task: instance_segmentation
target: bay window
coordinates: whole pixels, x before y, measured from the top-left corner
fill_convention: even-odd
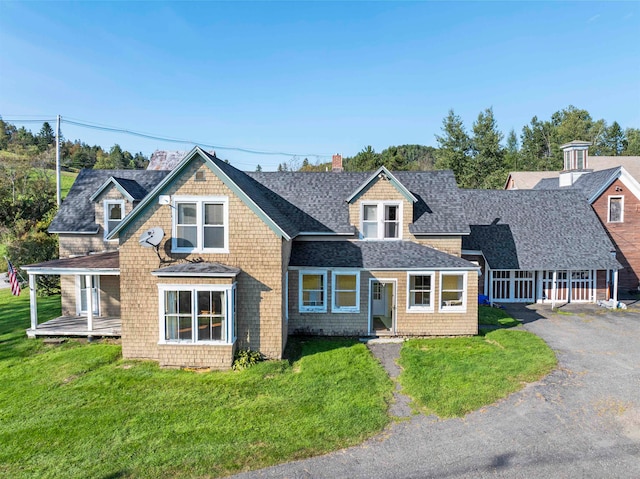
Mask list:
[[[228,344],[233,342],[235,338],[235,285],[159,285],[160,343],[214,343],[219,342]]]

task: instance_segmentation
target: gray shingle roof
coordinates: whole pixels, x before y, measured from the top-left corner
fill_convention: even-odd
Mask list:
[[[284,231],[291,237],[296,236],[300,230],[299,227],[278,204],[277,198],[268,189],[244,172],[217,158],[216,156],[206,152],[203,152],[226,175],[272,220]]]
[[[575,189],[581,191],[587,199],[591,199],[596,194],[611,180],[613,176],[620,172],[620,167],[606,169],[582,174],[571,186],[559,187],[559,178],[544,179],[534,186],[534,190],[547,189]]]
[[[353,228],[349,221],[347,198],[370,177],[371,172],[247,172],[248,176],[266,187],[265,195],[273,205],[294,223],[300,232],[316,232],[353,233]],[[468,234],[469,231],[453,174],[449,171],[436,171],[414,172],[391,172],[418,200],[414,205],[414,222],[410,229],[413,234]]]
[[[80,172],[66,198],[62,203],[58,212],[49,228],[49,232],[54,233],[74,232],[93,233],[98,232],[98,226],[95,222],[95,209],[94,204],[90,199],[92,194],[111,177],[116,177],[132,188],[137,196],[143,190],[149,191],[167,175],[170,171],[128,170],[99,170],[85,169]],[[133,188],[133,181],[137,186]]]
[[[360,268],[369,270],[382,269],[476,269],[475,265],[465,260],[417,243],[406,241],[297,241],[293,243],[289,266],[298,267],[339,268]]]
[[[553,190],[462,190],[461,194],[466,206],[471,235],[463,238],[463,250],[482,250],[491,268],[496,269],[546,270],[555,269],[620,269],[620,264],[610,255],[614,248],[598,218],[581,191],[572,189],[557,189]]]

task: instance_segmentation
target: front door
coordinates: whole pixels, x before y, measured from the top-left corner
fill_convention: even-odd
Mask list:
[[[372,332],[376,334],[395,334],[395,281],[372,280],[370,284],[370,305],[371,327]]]
[[[79,298],[78,311],[79,315],[86,316],[87,314],[88,297],[89,291],[92,296],[93,315],[99,315],[99,276],[91,276],[91,283],[90,287],[87,283],[85,275],[80,275],[77,285],[77,293]]]

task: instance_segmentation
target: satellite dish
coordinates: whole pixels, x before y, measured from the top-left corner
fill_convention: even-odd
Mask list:
[[[148,230],[141,235],[139,239],[139,244],[144,247],[157,247],[160,243],[164,235],[164,231],[159,227],[155,227]]]

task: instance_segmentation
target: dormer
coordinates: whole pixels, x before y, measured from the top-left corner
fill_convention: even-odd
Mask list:
[[[588,148],[593,143],[585,141],[575,140],[560,146],[563,152],[564,167],[559,176],[559,187],[570,186],[582,175],[591,171],[588,168]]]
[[[117,226],[142,198],[146,197],[147,191],[134,180],[111,176],[91,195],[90,200],[94,203],[96,223],[102,228],[104,239]]]
[[[349,204],[350,220],[358,232],[359,239],[368,240],[398,240],[409,237],[408,227],[413,218],[413,206],[418,200],[393,174],[384,167],[380,167],[345,200]]]

